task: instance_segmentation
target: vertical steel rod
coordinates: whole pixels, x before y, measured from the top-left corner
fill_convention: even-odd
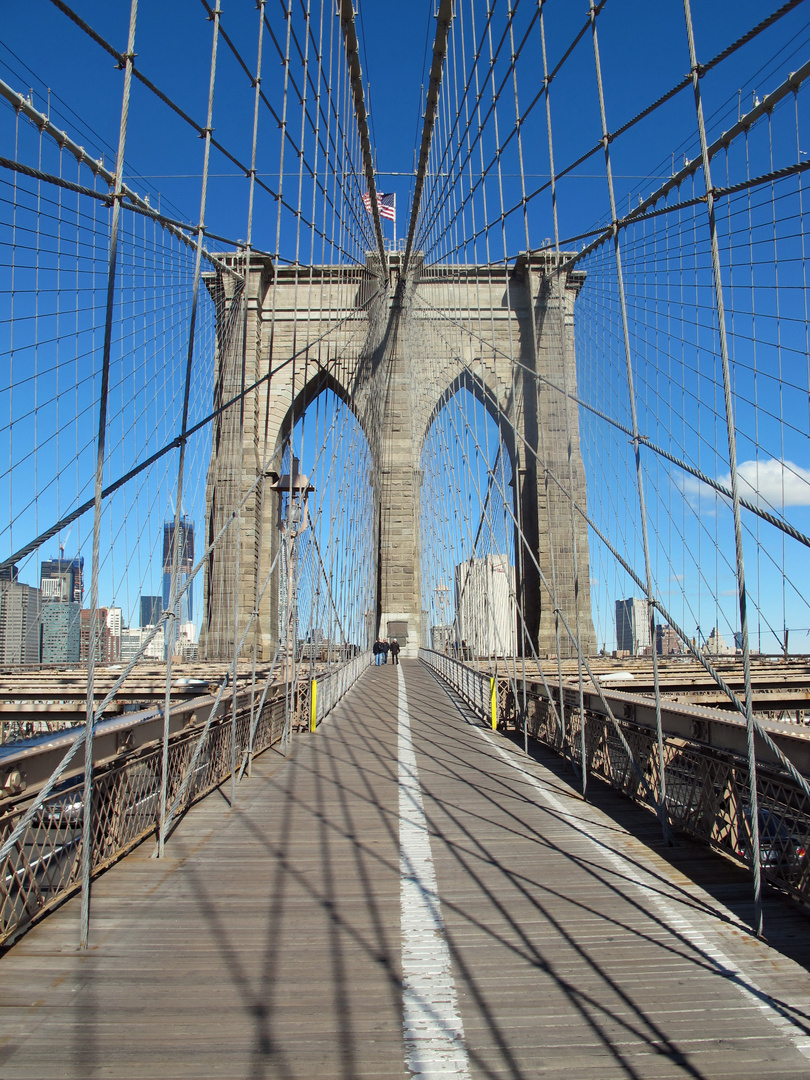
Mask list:
[[[214,89],[221,0],[217,0],[213,19],[214,25],[209,85],[209,96],[205,140],[200,210],[196,241],[195,262],[188,340],[176,494],[169,608],[169,616],[166,622],[166,675],[162,740],[160,801],[157,856],[162,857],[164,853],[167,827],[168,751],[171,702],[171,676],[173,641],[176,618],[177,579],[179,574],[180,548],[178,541],[182,504],[190,390],[198,305],[205,216],[212,127]]]
[[[640,514],[648,607],[648,623],[651,639],[659,776],[658,804],[656,810],[660,821],[665,842],[671,844],[672,836],[666,805],[666,784],[658,661],[655,638],[655,603],[648,531],[648,519],[641,459],[636,396],[619,230],[614,226],[618,219],[609,146],[610,142],[606,114],[594,0],[590,0],[590,15],[605,160],[611,215],[611,220],[614,224],[613,239],[625,355],[625,365],[632,426],[637,490]]]
[[[587,752],[582,667],[582,650],[579,607],[579,579],[574,507],[573,478],[568,383],[568,352],[565,347],[565,301],[564,288],[560,274],[560,249],[553,148],[548,68],[545,41],[542,0],[539,0],[541,40],[543,58],[546,118],[551,180],[551,191],[555,249],[555,265],[552,287],[556,284],[559,291],[559,315],[560,341],[563,375],[563,392],[565,400],[565,424],[568,454],[568,495],[570,514],[573,569],[574,577],[574,597],[580,721],[581,789],[584,798],[587,793]],[[564,717],[564,692],[559,647],[558,643],[558,674],[560,715]],[[555,586],[555,625],[558,642],[560,609]],[[546,493],[548,491],[548,461],[544,461]]]
[[[250,274],[253,210],[254,205],[259,111],[261,95],[263,45],[263,31],[266,0],[258,0],[257,9],[259,14],[256,76],[254,80],[254,110],[252,142],[245,269],[244,273],[246,290],[244,334],[246,339],[248,327],[247,306],[250,300],[251,287]],[[264,525],[265,466],[264,464],[258,492],[259,508],[258,519],[260,523],[255,566],[255,590],[254,617],[258,620],[260,583]],[[255,728],[254,721],[257,655],[258,645],[258,636],[254,632],[252,653],[251,708],[248,742],[246,750],[248,777],[251,773],[253,742]],[[269,400],[269,387],[266,392]]]
[[[100,535],[105,454],[111,344],[124,158],[130,100],[138,1],[132,0],[131,5],[127,51],[125,59],[123,96],[115,174],[108,268],[105,328],[100,389],[92,551],[90,629],[88,643],[85,758],[83,801],[81,879],[80,949],[87,949],[89,939],[90,885],[93,852],[92,811],[94,707],[94,690],[96,651],[99,643],[98,622],[98,596]]]
[[[700,68],[697,61],[690,4],[689,0],[683,0],[696,112],[699,132],[711,246],[712,268],[718,324],[731,481],[737,580],[743,656],[752,847],[752,867],[754,891],[754,928],[758,937],[762,936],[763,926],[759,823],[756,760],[754,737],[752,693],[744,561],[735,427],[723,291],[714,204],[714,196],[700,88]]]

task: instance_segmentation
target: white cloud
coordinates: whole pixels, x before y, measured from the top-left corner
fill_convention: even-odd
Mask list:
[[[717,516],[713,505],[718,497],[722,500],[724,496],[719,496],[713,489],[688,473],[673,474],[673,485],[679,491],[694,510],[700,512],[701,517],[705,518]]]
[[[676,473],[673,478],[675,486],[688,498],[699,496],[704,486],[700,481],[687,472],[680,474]]]
[[[758,504],[764,504],[778,510],[783,506],[810,506],[810,471],[789,461],[782,462],[772,458],[758,461],[751,460],[738,463],[738,470],[740,497]],[[719,477],[717,481],[730,489],[731,483],[730,473]]]

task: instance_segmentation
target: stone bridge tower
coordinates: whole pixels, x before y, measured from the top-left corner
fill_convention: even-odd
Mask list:
[[[399,255],[391,255],[391,288],[380,290],[374,255],[365,268],[338,266],[274,267],[269,259],[255,257],[241,290],[219,270],[206,281],[218,308],[215,409],[247,390],[244,409],[223,409],[215,425],[207,490],[207,540],[209,544],[238,507],[239,536],[209,557],[205,580],[205,612],[200,644],[208,657],[232,656],[235,617],[241,634],[270,569],[278,546],[276,494],[270,490],[269,474],[280,471],[282,449],[296,420],[324,386],[332,389],[352,407],[367,436],[376,472],[379,546],[377,626],[383,635],[407,638],[406,655],[414,655],[423,641],[420,538],[421,454],[426,432],[444,404],[462,387],[469,389],[497,420],[512,461],[516,506],[525,546],[517,578],[527,634],[541,657],[556,651],[553,606],[536,567],[552,582],[552,558],[559,606],[573,630],[578,606],[583,648],[590,653],[596,645],[590,611],[588,528],[565,494],[571,477],[576,505],[586,510],[586,488],[576,408],[561,391],[577,394],[572,315],[583,275],[558,273],[553,252],[523,254],[509,270],[487,266],[413,267],[406,281],[400,274]],[[261,597],[256,631],[259,655],[273,654],[277,632],[278,597],[270,586]],[[575,588],[572,518],[578,559],[578,593]],[[455,332],[438,337],[433,331],[437,319]],[[575,650],[562,633],[564,656]]]

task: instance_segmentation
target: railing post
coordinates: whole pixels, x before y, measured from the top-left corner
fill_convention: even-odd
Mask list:
[[[313,732],[316,730],[317,722],[317,680],[313,679],[311,682],[310,705],[310,731]]]
[[[490,704],[491,726],[493,731],[497,730],[498,713],[497,706],[497,681],[495,677],[490,677]]]

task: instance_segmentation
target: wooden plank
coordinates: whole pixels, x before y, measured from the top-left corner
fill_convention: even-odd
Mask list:
[[[0,982],[0,1076],[133,1077],[407,1077],[402,1027],[397,737],[397,668],[372,668],[314,735],[301,735],[289,762],[272,750],[257,760],[232,809],[218,792],[192,809],[170,840],[167,860],[155,861],[146,845],[94,883],[90,951],[78,953],[78,904],[71,900],[6,952]],[[810,1062],[796,1046],[797,1021],[810,1014],[806,918],[776,898],[765,904],[770,945],[749,938],[741,921],[750,907],[750,887],[743,872],[689,843],[665,850],[650,815],[596,784],[588,804],[577,797],[563,763],[538,751],[541,761],[523,758],[506,739],[470,725],[424,666],[406,661],[403,666],[436,877],[473,1077],[720,1077],[806,1079]],[[765,998],[752,998],[745,985],[756,985]],[[784,1001],[782,1024],[772,1001]]]

